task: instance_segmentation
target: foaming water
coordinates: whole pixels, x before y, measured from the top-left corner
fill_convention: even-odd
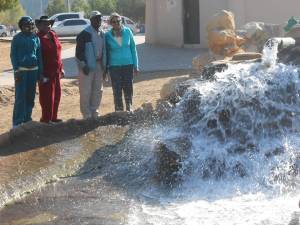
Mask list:
[[[180,172],[183,179],[182,183],[167,194],[158,194],[157,190],[151,188],[143,190],[141,200],[142,204],[132,204],[129,224],[229,224],[271,224],[299,224],[300,213],[297,208],[300,192],[300,151],[299,118],[300,100],[299,67],[277,64],[277,43],[265,47],[263,63],[231,65],[226,71],[216,74],[216,81],[195,81],[177,105],[173,118],[166,123],[173,126],[163,126],[151,132],[158,135],[154,139],[167,142],[171,139],[184,137],[190,140],[192,144],[188,158],[183,162],[183,166]],[[151,199],[158,204],[149,204],[147,199]]]

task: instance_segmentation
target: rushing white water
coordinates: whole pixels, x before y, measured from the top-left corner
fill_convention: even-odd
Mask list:
[[[276,64],[277,54],[277,46],[275,42],[273,46],[265,46],[263,63],[231,65],[226,71],[216,74],[216,81],[195,81],[177,105],[175,111],[175,116],[165,124],[148,132],[154,134],[154,139],[167,142],[171,139],[183,137],[190,140],[192,144],[188,158],[184,160],[181,174],[183,181],[178,188],[174,188],[167,196],[158,192],[152,188],[146,188],[141,195],[141,203],[133,202],[129,219],[129,224],[154,224],[159,225],[172,224],[176,225],[183,224],[194,225],[231,224],[244,225],[248,224],[267,225],[287,224],[292,225],[299,224],[300,212],[298,208],[298,202],[300,198],[300,180],[299,176],[300,166],[300,97],[300,71],[298,67]],[[149,198],[153,200],[156,204],[149,204]],[[176,147],[171,149],[176,151]]]

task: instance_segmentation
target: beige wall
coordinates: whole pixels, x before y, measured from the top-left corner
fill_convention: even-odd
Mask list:
[[[207,47],[207,37],[206,26],[208,22],[212,17],[215,14],[221,10],[227,8],[227,4],[226,1],[222,0],[200,0],[200,5],[199,3],[200,9],[200,46],[203,47]],[[235,0],[238,1],[240,0]]]
[[[246,0],[245,2],[247,15],[246,13],[246,22],[253,21],[259,21],[269,23],[282,23],[288,20],[293,15],[297,17],[300,16],[300,1],[298,0]]]
[[[151,43],[159,44],[170,45],[181,47],[183,46],[183,31],[182,8],[182,0],[147,0],[146,3],[147,4],[146,11],[146,42]]]
[[[236,23],[238,28],[248,22],[255,21],[270,23],[285,23],[291,16],[300,17],[300,0],[200,0],[200,47],[207,47],[207,38],[206,25],[212,16],[220,10],[224,9],[232,11],[235,15]],[[146,0],[146,42],[150,43],[163,44],[177,46],[184,46],[183,33],[183,17],[182,0]]]

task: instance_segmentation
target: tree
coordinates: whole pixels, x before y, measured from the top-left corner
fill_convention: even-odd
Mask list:
[[[64,12],[68,11],[67,10],[64,0],[52,0],[51,3],[50,1],[46,10],[47,15],[51,16],[58,13]]]
[[[118,0],[117,5],[117,11],[121,14],[125,16],[129,17],[136,20],[140,22],[144,22],[145,20],[145,0]]]
[[[0,19],[1,23],[8,25],[17,25],[18,21],[20,18],[20,17],[25,15],[25,11],[24,10],[20,4],[21,3],[17,3],[12,9],[8,9],[4,11],[0,12]]]
[[[86,13],[84,14],[88,14],[90,10],[89,6],[86,0],[75,0],[72,2],[71,9],[74,12],[82,12],[82,11]]]
[[[116,8],[117,4],[116,0],[88,0],[88,4],[89,4],[91,10],[96,10],[100,11],[103,15],[107,14],[111,14],[112,12],[116,11]]]
[[[10,9],[16,6],[19,1],[17,0],[0,0],[0,11],[6,11],[4,10]]]

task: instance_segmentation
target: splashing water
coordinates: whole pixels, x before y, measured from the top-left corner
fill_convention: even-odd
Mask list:
[[[179,189],[174,189],[168,197],[155,196],[160,205],[143,204],[132,208],[130,224],[244,224],[299,224],[299,212],[297,205],[300,192],[300,116],[300,72],[298,67],[280,64],[276,64],[278,43],[275,41],[266,46],[262,63],[231,65],[225,72],[216,73],[216,81],[194,81],[174,110],[176,115],[166,123],[173,125],[160,127],[161,131],[154,130],[150,133],[157,133],[156,139],[162,140],[166,143],[171,139],[183,137],[191,141],[192,145],[189,156],[183,163],[181,174],[184,180]],[[148,189],[144,195],[153,197],[153,191]],[[171,149],[176,151],[176,147]]]
[[[167,121],[148,127],[141,127],[133,129],[122,142],[108,149],[97,151],[81,172],[94,171],[84,176],[72,178],[64,183],[56,185],[52,197],[67,191],[67,195],[55,202],[53,198],[51,207],[44,208],[58,218],[55,222],[59,224],[70,224],[70,220],[62,221],[63,215],[58,216],[61,206],[67,206],[63,214],[68,214],[70,218],[79,218],[78,221],[88,224],[97,223],[88,221],[99,221],[99,214],[109,211],[113,202],[122,203],[119,210],[123,212],[129,209],[126,220],[120,219],[108,224],[122,224],[139,225],[192,225],[196,224],[207,225],[231,224],[244,225],[273,225],[286,224],[295,225],[299,224],[299,212],[297,208],[300,192],[300,97],[300,70],[296,66],[276,64],[278,42],[266,46],[262,63],[230,65],[227,70],[216,74],[214,81],[192,80],[187,89],[171,112],[173,116]],[[155,147],[157,142],[162,142],[171,150],[181,156],[179,175],[181,179],[177,186],[170,188],[158,185],[153,179],[157,171],[156,164]],[[36,197],[51,196],[50,188]],[[73,196],[72,201],[67,199],[68,195]],[[40,211],[41,205],[35,206]],[[118,214],[113,219],[123,216]]]
[[[279,41],[278,40],[274,38],[275,39],[269,39],[266,43],[263,50],[262,64],[268,67],[271,67],[275,65],[277,61],[277,57]]]

